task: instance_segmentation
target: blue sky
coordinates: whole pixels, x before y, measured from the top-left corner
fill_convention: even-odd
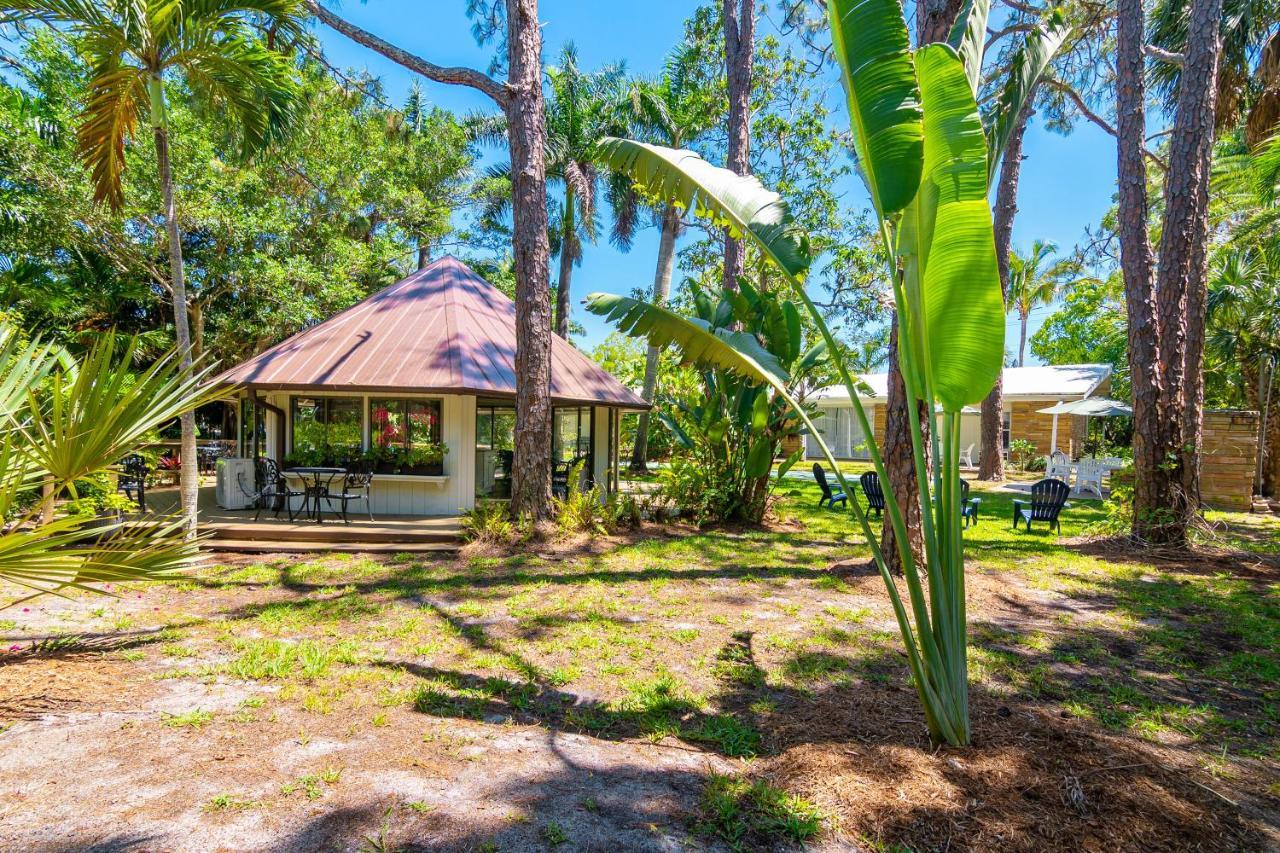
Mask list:
[[[1033,239],[1051,240],[1066,252],[1081,238],[1086,227],[1096,223],[1111,204],[1115,186],[1115,149],[1113,139],[1083,120],[1069,138],[1049,133],[1036,123],[1027,134],[1014,244],[1025,249]],[[582,67],[590,69],[622,60],[632,73],[657,73],[668,50],[682,37],[682,23],[696,5],[689,0],[650,0],[646,3],[605,4],[583,0],[542,0],[539,11],[544,24],[544,62],[551,63],[568,40],[576,45]],[[413,0],[346,1],[338,11],[348,19],[405,49],[440,64],[486,68],[492,51],[475,46],[463,0],[445,0],[428,4]],[[589,349],[608,335],[609,326],[584,312],[577,303],[588,293],[597,290],[622,293],[651,284],[657,248],[656,230],[641,232],[629,253],[623,254],[604,242],[584,249],[584,258],[573,279],[575,316],[587,329],[579,344]],[[390,99],[398,103],[408,91],[415,75],[321,26],[317,31],[332,62],[341,67],[365,68],[381,78]],[[460,112],[494,109],[486,97],[469,89],[423,81],[424,92],[435,104]],[[1010,349],[1017,347],[1017,319],[1010,317],[1006,337]],[[851,203],[860,207],[865,196],[860,186],[849,187]],[[1052,309],[1042,308],[1033,313],[1032,331]],[[771,31],[771,21],[762,20],[758,30]]]

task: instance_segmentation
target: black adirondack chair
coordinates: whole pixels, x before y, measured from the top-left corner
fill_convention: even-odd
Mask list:
[[[822,492],[822,496],[819,501],[819,506],[827,505],[833,509],[837,503],[847,507],[847,495],[842,491],[834,491],[828,482],[823,467],[818,462],[813,465],[813,475]]]
[[[346,463],[347,473],[338,491],[327,491],[323,497],[328,502],[341,502],[341,513],[344,523],[349,523],[348,514],[349,503],[364,500],[367,512],[370,521],[374,520],[371,511],[371,485],[373,477],[373,466],[371,462],[363,460],[356,460]]]
[[[132,454],[122,459],[120,465],[120,471],[117,478],[117,491],[122,491],[129,500],[134,501],[142,512],[146,512],[147,508],[145,501],[146,481],[149,471],[146,463],[142,456],[136,454]]]
[[[1031,530],[1033,521],[1046,521],[1051,529],[1061,533],[1059,515],[1066,504],[1070,489],[1067,483],[1053,478],[1045,478],[1032,485],[1030,503],[1019,500],[1013,500],[1013,520],[1015,531],[1021,522],[1025,521],[1027,531]]]
[[[966,529],[971,523],[976,526],[978,522],[980,506],[983,500],[978,497],[970,498],[970,484],[967,480],[961,479],[961,515]]]
[[[869,471],[860,476],[860,482],[862,490],[867,499],[869,510],[873,510],[878,518],[882,517],[885,507],[884,493],[877,472]]]

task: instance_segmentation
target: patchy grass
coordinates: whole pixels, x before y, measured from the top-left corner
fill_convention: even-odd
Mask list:
[[[678,840],[687,837],[691,812],[705,837],[741,849],[770,849],[837,832],[877,849],[944,847],[932,828],[956,825],[974,846],[1054,847],[1029,827],[1052,826],[1058,840],[1106,826],[1100,847],[1158,849],[1173,839],[1249,839],[1209,788],[1264,815],[1276,809],[1273,771],[1280,754],[1280,605],[1273,561],[1280,530],[1273,521],[1215,513],[1216,548],[1239,547],[1252,555],[1169,559],[1106,552],[1079,538],[1104,513],[1097,502],[1076,500],[1063,516],[1063,534],[1011,531],[1011,493],[974,486],[984,500],[980,523],[966,531],[975,748],[964,753],[935,752],[927,743],[892,611],[859,529],[845,512],[817,508],[817,487],[800,479],[785,485],[773,523],[761,529],[650,528],[634,536],[534,546],[514,554],[271,557],[213,567],[175,587],[132,588],[108,606],[59,605],[0,624],[24,665],[0,668],[0,687],[9,695],[127,714],[172,693],[192,712],[131,718],[107,739],[113,761],[180,740],[185,750],[154,762],[185,782],[226,772],[255,797],[200,789],[189,811],[206,815],[260,807],[285,820],[304,821],[314,799],[335,810],[378,802],[348,843],[453,837],[458,848],[571,846],[591,843],[581,826],[646,827]],[[460,778],[472,769],[475,779],[452,800],[410,787],[372,796],[372,779]],[[483,833],[457,840],[476,803],[494,795],[477,782],[500,787],[507,799]],[[1162,807],[1146,815],[1119,810],[1127,791],[1160,791]],[[637,815],[632,802],[676,803],[685,794],[691,801],[656,815]],[[1081,778],[1088,814],[1060,789],[1065,777]],[[1140,764],[1137,779],[1096,770]],[[653,788],[612,795],[641,777]],[[626,767],[576,777],[576,767]],[[30,724],[18,716],[5,742]],[[601,750],[582,763],[574,750]]]

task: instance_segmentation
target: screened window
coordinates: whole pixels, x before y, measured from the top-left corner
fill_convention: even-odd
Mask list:
[[[558,408],[553,411],[553,460],[557,462],[569,462],[589,456],[591,451],[591,408]]]
[[[335,461],[360,454],[362,447],[362,412],[361,399],[356,397],[293,397],[291,403],[292,453],[318,453],[326,457],[326,461]]]
[[[370,402],[371,443],[374,448],[394,447],[407,450],[415,445],[441,444],[441,402],[436,400],[373,399]]]

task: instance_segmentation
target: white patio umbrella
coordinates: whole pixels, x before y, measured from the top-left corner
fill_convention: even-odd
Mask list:
[[[1094,398],[1090,397],[1072,401],[1060,402],[1053,406],[1038,410],[1039,413],[1053,414],[1051,442],[1052,449],[1057,450],[1058,415],[1073,415],[1089,417],[1132,416],[1132,407],[1122,402],[1106,398]]]

